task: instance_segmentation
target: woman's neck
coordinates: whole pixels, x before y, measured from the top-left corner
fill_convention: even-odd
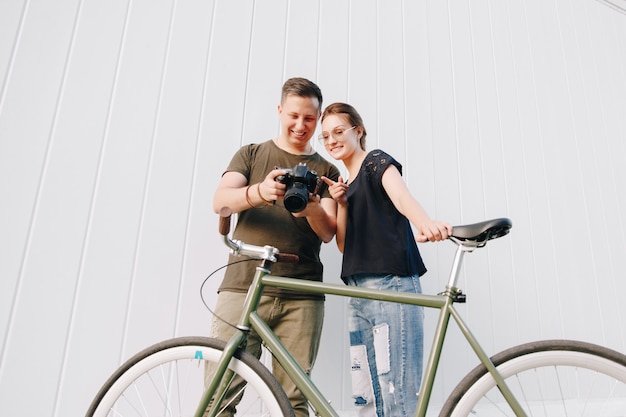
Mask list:
[[[349,156],[349,157],[344,159],[343,162],[347,170],[348,170],[350,182],[354,180],[358,174],[360,170],[362,164],[367,155],[367,152],[359,148],[360,149]]]

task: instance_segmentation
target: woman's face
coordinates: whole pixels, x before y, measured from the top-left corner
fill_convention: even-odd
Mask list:
[[[359,148],[360,128],[350,124],[348,116],[340,114],[331,114],[326,117],[322,123],[322,132],[319,137],[329,154],[334,158],[338,160],[342,160],[348,158]]]

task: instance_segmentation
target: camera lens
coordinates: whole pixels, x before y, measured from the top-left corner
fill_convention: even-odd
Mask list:
[[[293,213],[297,213],[302,211],[305,209],[308,202],[308,191],[305,185],[301,183],[294,183],[292,187],[285,193],[284,198],[284,205],[287,210]]]

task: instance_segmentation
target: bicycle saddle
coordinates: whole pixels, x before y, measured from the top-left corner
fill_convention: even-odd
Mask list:
[[[465,243],[474,243],[478,245],[484,245],[489,240],[498,238],[508,234],[512,226],[511,220],[507,218],[499,218],[473,224],[456,226],[453,227],[452,238]]]

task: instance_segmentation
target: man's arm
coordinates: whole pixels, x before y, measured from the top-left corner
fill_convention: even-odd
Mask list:
[[[321,198],[317,195],[314,195],[309,201],[306,208],[302,211],[298,213],[292,213],[296,217],[306,217],[309,224],[313,230],[323,242],[327,243],[331,241],[336,232],[337,203],[331,198]]]
[[[219,213],[220,209],[227,207],[231,209],[232,212],[237,213],[250,208],[245,196],[247,185],[247,180],[245,176],[238,172],[226,172],[222,177],[215,192],[213,200],[213,208],[215,213]],[[258,196],[254,196],[257,204],[260,200]]]
[[[227,207],[233,212],[238,213],[254,207],[261,207],[283,197],[285,192],[286,186],[279,182],[275,181],[275,177],[286,174],[286,170],[276,169],[270,172],[261,183],[249,184],[245,176],[239,172],[231,171],[226,172],[222,177],[215,193],[213,203],[213,209],[217,214],[221,208]]]

